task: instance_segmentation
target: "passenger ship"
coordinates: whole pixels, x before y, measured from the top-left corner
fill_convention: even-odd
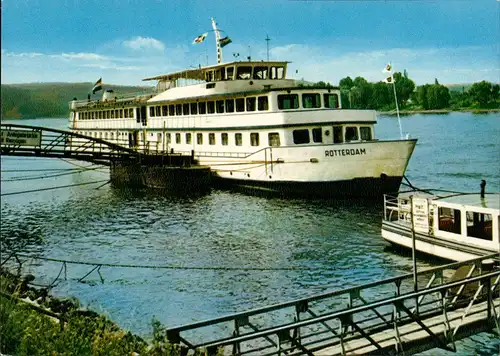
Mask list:
[[[199,164],[209,166],[216,181],[223,184],[286,194],[322,197],[346,196],[353,197],[381,197],[383,193],[397,191],[416,143],[416,139],[377,140],[375,134],[376,112],[369,110],[347,110],[342,108],[339,87],[324,88],[303,86],[299,81],[287,78],[287,61],[234,61],[223,64],[219,30],[211,19],[216,38],[218,65],[194,68],[144,79],[157,82],[155,94],[115,97],[112,92],[106,90],[100,100],[70,101],[70,128],[75,132],[151,153],[173,153],[193,155]]]

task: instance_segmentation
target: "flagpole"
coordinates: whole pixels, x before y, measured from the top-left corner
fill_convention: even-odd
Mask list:
[[[215,19],[212,16],[211,20],[212,22],[212,26],[215,33],[216,39],[217,56],[218,64],[222,63],[222,49],[220,45],[220,33],[216,25]]]
[[[403,135],[401,123],[400,118],[398,102],[397,97],[396,91],[395,84],[392,74],[391,72],[391,74],[392,82],[394,94],[396,106],[397,115],[401,139],[403,139]]]

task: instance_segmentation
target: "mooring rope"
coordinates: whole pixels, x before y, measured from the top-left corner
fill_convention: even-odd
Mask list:
[[[80,186],[86,185],[93,184],[108,182],[109,180],[107,179],[105,180],[101,180],[97,181],[80,183],[67,185],[57,186],[56,187],[42,188],[30,190],[5,193],[0,194],[0,196],[6,196],[22,194],[36,192],[51,190],[59,189],[64,188]]]

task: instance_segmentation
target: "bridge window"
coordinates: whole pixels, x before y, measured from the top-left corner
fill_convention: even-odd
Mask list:
[[[270,79],[283,79],[284,75],[284,69],[283,67],[279,67],[273,66],[274,67],[270,67]]]
[[[278,105],[279,109],[285,110],[288,109],[296,109],[299,107],[298,96],[297,94],[281,94],[283,95],[278,95]]]
[[[245,111],[245,102],[243,98],[237,98],[235,101],[236,106],[236,110],[237,112],[241,112]]]
[[[199,145],[203,145],[203,134],[201,133],[197,133],[197,144]]]
[[[172,104],[170,104],[169,107],[169,116],[175,116],[175,106]]]
[[[268,109],[268,97],[266,96],[259,96],[258,99],[258,110],[261,111],[267,111]]]
[[[225,103],[226,103],[226,112],[230,113],[234,112],[235,108],[234,99],[227,99]]]
[[[489,241],[493,241],[492,232],[492,214],[481,213],[468,211],[466,212],[467,224],[467,236]]]
[[[252,67],[250,66],[238,66],[237,69],[237,74],[236,78],[239,79],[250,79],[251,77]]]
[[[215,145],[216,143],[215,138],[215,134],[213,133],[209,133],[209,144],[211,145]]]
[[[214,114],[215,112],[215,105],[214,101],[208,101],[207,104],[207,113],[210,114]]]
[[[235,133],[235,145],[238,146],[242,146],[242,134],[240,133]]]
[[[260,66],[256,66],[254,67],[254,71],[253,78],[256,79],[268,79],[268,67]]]
[[[310,143],[309,130],[307,129],[302,129],[300,130],[294,130],[293,133],[293,140],[294,144],[306,144]]]
[[[228,80],[233,80],[234,78],[234,67],[230,66],[232,67],[227,67],[226,70],[226,75],[225,79]]]
[[[124,109],[124,118],[128,118],[128,109]],[[104,112],[104,113],[106,117],[106,112]]]
[[[188,115],[190,114],[189,110],[190,108],[188,103],[184,103],[186,104],[183,104],[183,115]]]
[[[250,97],[246,98],[246,110],[249,111],[255,111],[256,109],[256,98],[254,97]]]
[[[228,144],[228,134],[226,133],[222,133],[221,136],[221,141],[222,145],[227,146]]]
[[[369,127],[360,127],[360,134],[361,140],[363,140],[367,141],[372,140],[371,128]]]
[[[224,113],[224,100],[217,100],[216,103],[216,107],[217,113]]]
[[[162,116],[168,116],[168,107],[167,105],[163,105],[162,108]]]
[[[191,133],[187,133],[185,134],[186,144],[191,144],[191,141],[192,137]]]
[[[456,209],[449,208],[443,207],[439,207],[438,212],[438,226],[439,230],[459,234],[461,234],[461,221],[460,210]]]
[[[197,115],[198,111],[198,107],[196,102],[192,103],[190,105],[191,112],[191,115]]]
[[[338,96],[337,94],[333,94],[327,93],[329,94],[324,94],[324,104],[325,108],[339,108],[339,101]]]
[[[182,105],[180,104],[176,104],[175,107],[175,114],[178,116],[182,115]]]
[[[303,108],[320,108],[321,106],[320,94],[310,93],[306,93],[302,94],[302,104]]]
[[[130,108],[129,111],[129,117],[132,118],[134,117],[133,108]]]
[[[181,135],[180,133],[176,133],[176,143],[179,144],[181,143]]]
[[[206,102],[199,102],[198,105],[198,110],[200,115],[205,115],[206,113]]]
[[[275,132],[271,132],[273,133],[269,133],[268,136],[269,146],[276,147],[280,146],[280,137],[279,133]]]
[[[251,133],[250,136],[251,146],[259,146],[260,142],[259,137],[259,133]]]
[[[359,140],[358,139],[358,132],[357,127],[351,126],[349,126],[345,128],[345,140],[346,142]]]
[[[321,143],[322,141],[322,129],[320,128],[313,128],[312,131],[313,142],[317,143]]]

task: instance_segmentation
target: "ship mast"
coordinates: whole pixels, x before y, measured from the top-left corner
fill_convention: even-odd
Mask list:
[[[216,38],[217,57],[218,64],[221,64],[222,62],[222,49],[220,45],[220,33],[218,29],[217,30],[217,25],[214,18],[213,17],[211,18],[212,24],[212,25]]]

